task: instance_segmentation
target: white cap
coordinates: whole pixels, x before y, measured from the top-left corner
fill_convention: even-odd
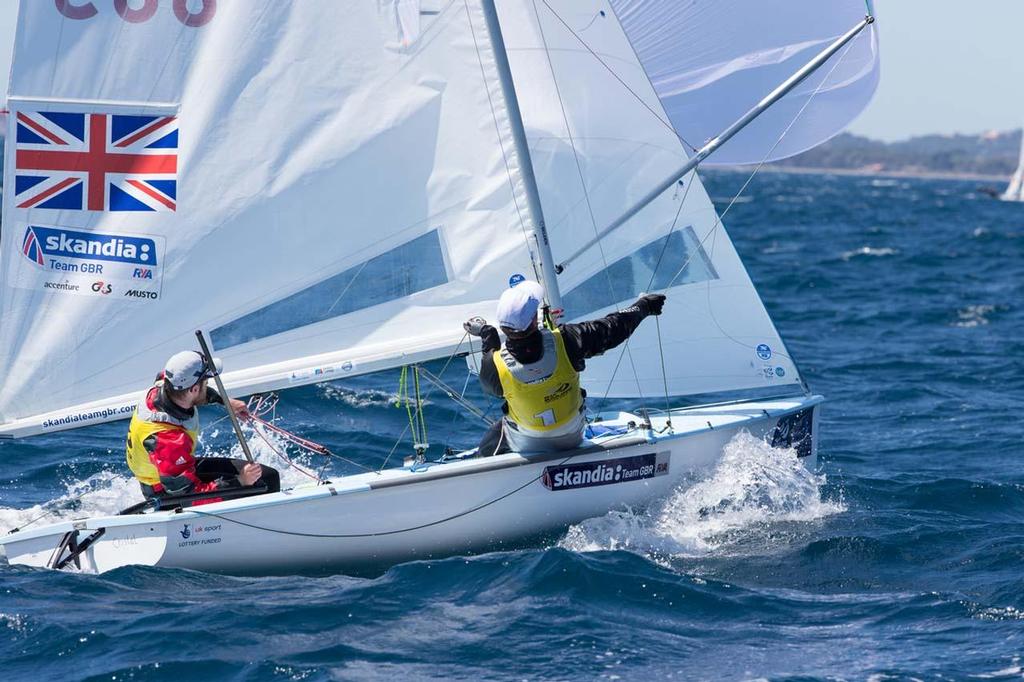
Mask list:
[[[499,299],[496,312],[499,325],[517,331],[525,331],[537,318],[537,311],[543,300],[543,289],[539,283],[529,280],[524,280],[513,287],[504,291]]]
[[[182,390],[190,388],[203,379],[221,372],[222,368],[222,362],[220,358],[213,358],[214,367],[212,371],[205,361],[204,356],[196,351],[182,351],[169,358],[165,365],[164,372],[164,378],[174,390]]]

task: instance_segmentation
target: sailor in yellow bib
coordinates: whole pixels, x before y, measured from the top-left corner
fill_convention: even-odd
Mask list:
[[[538,323],[538,311],[545,296],[539,283],[525,280],[505,291],[499,300],[497,312],[500,327],[506,338],[503,345],[497,330],[477,316],[463,325],[468,333],[481,338],[484,347],[479,376],[484,392],[505,399],[504,418],[488,431],[479,447],[480,455],[487,456],[507,451],[532,452],[570,449],[580,444],[586,424],[584,399],[585,394],[580,385],[580,374],[585,368],[585,360],[617,346],[628,338],[647,315],[661,313],[665,297],[658,294],[644,294],[630,307],[600,319],[549,328]]]
[[[221,371],[221,362],[216,357],[210,366],[203,355],[195,351],[183,351],[172,356],[137,406],[130,423],[126,443],[127,464],[138,480],[145,497],[173,498],[185,495],[213,493],[231,488],[250,487],[262,481],[269,492],[280,490],[279,473],[271,467],[228,458],[213,457],[195,458],[196,447],[200,431],[198,406],[211,403],[225,404],[223,398],[206,384],[208,379]],[[247,412],[245,402],[231,398],[227,407],[243,418]]]

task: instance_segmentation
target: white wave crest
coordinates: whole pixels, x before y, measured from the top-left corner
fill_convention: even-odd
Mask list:
[[[971,328],[989,324],[988,316],[997,310],[995,305],[972,305],[957,311],[958,320],[952,324],[957,327],[966,328]]]
[[[68,482],[62,494],[49,501],[23,509],[0,507],[0,533],[15,527],[22,528],[27,524],[32,528],[60,521],[98,516],[114,515],[122,510],[144,500],[137,481],[125,465],[123,470],[104,470],[85,479]],[[242,427],[255,461],[274,467],[280,472],[282,488],[312,483],[315,479],[291,465],[280,455],[285,454],[293,464],[314,475],[320,462],[316,461],[317,456],[299,452],[282,437],[272,432],[264,431],[265,439],[254,433],[251,427]],[[202,455],[245,459],[241,447],[236,441],[227,451],[203,447]],[[216,439],[220,434],[219,429],[214,429],[205,437]]]
[[[824,475],[815,474],[804,466],[793,449],[773,448],[764,441],[741,431],[724,448],[722,458],[709,478],[680,489],[643,512],[617,511],[573,526],[559,545],[572,551],[627,550],[646,555],[661,563],[674,558],[705,556],[711,554],[765,552],[777,543],[771,526],[784,522],[811,522],[846,510],[842,504],[821,500],[820,487],[825,481]],[[757,539],[767,539],[767,544],[757,545]]]
[[[398,400],[398,394],[377,389],[369,389],[357,390],[334,384],[326,383],[318,386],[320,394],[325,398],[339,401],[348,406],[358,408],[392,407]],[[423,404],[430,404],[427,400]]]
[[[143,500],[138,483],[125,468],[125,473],[105,470],[83,479],[66,483],[64,492],[52,500],[23,509],[0,508],[0,531],[16,527],[22,528],[27,524],[33,527],[66,520],[115,514],[121,510]]]
[[[886,247],[880,248],[875,248],[868,246],[864,246],[859,248],[842,253],[840,257],[843,261],[848,261],[856,257],[868,256],[871,257],[881,257],[899,254],[899,251],[895,249]]]

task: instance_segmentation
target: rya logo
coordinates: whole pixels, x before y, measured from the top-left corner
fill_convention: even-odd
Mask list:
[[[133,272],[132,277],[136,279],[153,279],[153,271],[148,268],[135,268]]]

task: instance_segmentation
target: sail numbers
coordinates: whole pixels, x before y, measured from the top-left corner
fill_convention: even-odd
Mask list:
[[[173,0],[173,10],[176,17],[184,26],[199,27],[211,22],[216,12],[216,0]],[[124,21],[131,23],[142,23],[148,21],[157,11],[160,0],[143,0],[132,3],[135,7],[129,6],[129,0],[112,0],[113,8]],[[93,1],[81,2],[77,0],[54,0],[55,7],[65,17],[75,20],[88,20],[100,12]],[[198,10],[193,11],[190,7],[199,6]]]

